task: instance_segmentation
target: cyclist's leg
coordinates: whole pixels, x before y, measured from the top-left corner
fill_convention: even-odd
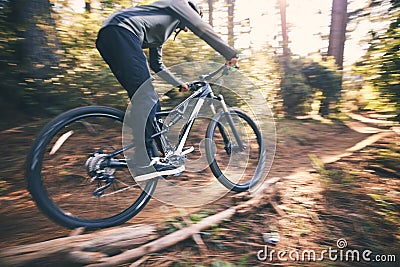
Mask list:
[[[160,108],[158,98],[150,79],[150,73],[147,63],[147,59],[141,47],[140,41],[134,34],[123,28],[116,26],[110,26],[100,30],[96,44],[99,51],[120,83],[127,91],[132,102],[130,113],[132,126],[133,135],[135,139],[136,151],[135,163],[140,166],[149,164],[150,160],[147,154],[147,148],[152,146],[151,136],[154,132],[152,124],[154,120],[156,110]]]
[[[157,157],[158,155],[158,150],[154,141],[151,137],[155,132],[155,130],[153,124],[154,121],[156,116],[155,113],[161,110],[161,106],[160,101],[157,101],[156,105],[154,106],[150,112],[148,119],[146,123],[145,134],[145,144],[147,152],[150,158]]]

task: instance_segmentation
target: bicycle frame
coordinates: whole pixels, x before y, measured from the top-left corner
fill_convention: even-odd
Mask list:
[[[196,91],[173,110],[167,111],[157,112],[154,126],[157,132],[151,138],[155,138],[159,136],[160,140],[158,144],[162,151],[165,157],[169,157],[173,155],[181,157],[185,143],[197,117],[207,98],[219,101],[226,116],[230,127],[240,150],[244,150],[245,146],[242,141],[240,136],[237,131],[232,118],[229,112],[229,110],[222,95],[215,96],[211,86],[207,81],[194,83],[199,87]],[[184,126],[179,139],[175,147],[172,147],[166,139],[164,134],[175,124],[181,119],[184,111],[180,113],[180,108],[186,109],[187,104],[193,99],[198,98],[198,99],[190,115],[188,120]],[[230,145],[230,142],[222,125],[218,124],[219,130],[223,138],[227,152]],[[170,116],[174,112],[178,113],[171,119],[171,122],[162,129],[160,125],[163,121],[162,118]],[[212,101],[210,104],[210,109],[215,116],[217,113],[216,109]]]
[[[188,136],[191,129],[207,97],[214,97],[211,87],[207,82],[202,82],[200,88],[195,91],[192,95],[187,98],[173,110],[169,111],[156,112],[156,120],[154,126],[157,132],[151,137],[153,138],[160,137],[160,139],[164,155],[167,157],[173,155],[181,155],[183,148]],[[181,120],[189,102],[197,97],[198,99],[190,115],[188,120],[184,126],[177,145],[173,148],[166,139],[164,134],[175,124],[180,120]],[[162,118],[170,116],[173,116],[170,123],[164,126],[162,130],[159,122],[163,122]],[[213,112],[216,110],[212,108]],[[172,114],[175,112],[177,114]]]
[[[227,74],[228,67],[224,65],[222,67],[212,73],[200,77],[200,81],[194,82],[191,89],[193,93],[175,108],[173,110],[157,112],[153,124],[156,133],[150,137],[155,140],[160,150],[166,158],[173,156],[182,156],[183,149],[187,139],[197,117],[207,98],[219,101],[223,111],[227,116],[227,120],[240,151],[246,148],[238,133],[235,126],[231,115],[222,95],[215,96],[211,86],[208,80],[222,72],[222,76]],[[182,131],[177,144],[173,147],[167,139],[165,135],[174,124],[181,120],[189,102],[190,101],[196,99],[197,97],[197,101],[190,115],[188,120],[185,124]],[[126,163],[119,160],[111,160],[111,158],[135,146],[131,144],[123,148],[115,151],[109,154],[110,159],[108,167],[126,167]],[[229,155],[231,152],[230,141],[223,127],[220,123],[218,127],[225,144],[225,149]],[[217,111],[212,101],[209,105],[213,115],[217,115]],[[172,115],[173,117],[168,125],[163,125],[164,120],[162,119]]]

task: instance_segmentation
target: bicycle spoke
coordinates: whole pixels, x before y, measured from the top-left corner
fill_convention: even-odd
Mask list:
[[[48,215],[62,224],[72,228],[80,226],[91,227],[106,227],[121,223],[133,216],[143,207],[143,201],[147,202],[149,197],[131,176],[122,153],[133,148],[129,146],[122,147],[122,141],[123,113],[119,113],[118,117],[112,114],[114,110],[101,107],[90,107],[73,110],[50,123],[43,131],[43,136],[39,136],[36,145],[39,149],[33,149],[33,157],[27,161],[29,165],[41,167],[29,173],[30,190],[39,207],[45,211]],[[39,160],[40,164],[35,163]]]

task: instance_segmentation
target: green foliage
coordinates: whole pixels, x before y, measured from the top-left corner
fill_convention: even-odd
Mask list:
[[[292,116],[303,115],[309,112],[310,103],[312,98],[313,92],[312,88],[306,84],[306,80],[304,76],[301,72],[302,63],[298,61],[290,61],[285,64],[284,69],[284,73],[282,78],[281,87],[281,95],[283,99],[284,109],[286,115],[290,117]]]
[[[306,82],[310,87],[318,90],[322,93],[322,97],[321,102],[319,113],[322,115],[328,115],[332,112],[336,112],[335,108],[337,103],[340,99],[341,87],[342,80],[340,71],[336,71],[335,63],[333,59],[331,61],[329,58],[324,61],[317,62],[313,61],[305,61],[301,71],[306,78],[307,82]]]
[[[311,110],[311,103],[313,102],[317,92],[321,93],[321,100],[320,113],[323,115],[327,115],[333,111],[340,98],[341,86],[341,75],[336,70],[333,62],[329,59],[322,61],[314,61],[303,58],[295,58],[282,59],[282,65],[283,75],[281,85],[281,93],[283,100],[285,113],[289,116],[294,116],[308,114]]]
[[[214,267],[235,267],[235,265],[229,262],[223,261],[217,259],[215,260],[214,260],[211,266]]]
[[[276,112],[280,112],[282,108],[282,99],[279,94],[280,92],[280,85],[281,75],[280,77],[278,62],[277,62],[275,54],[272,53],[273,47],[267,46],[258,51],[249,58],[240,60],[240,71],[249,78],[254,85],[257,86],[264,95],[267,100],[273,107]]]
[[[377,76],[373,77],[371,80],[375,87],[379,89],[383,97],[389,98],[396,108],[398,115],[400,112],[400,10],[398,10],[396,19],[390,25],[386,33],[376,39],[377,42],[372,43],[369,52],[374,56],[373,65],[379,66],[377,72]],[[399,114],[397,118],[400,122],[400,118]]]
[[[333,168],[324,164],[321,159],[319,159],[315,154],[310,154],[309,157],[314,167],[318,173],[321,181],[325,183],[328,187],[333,188],[337,185],[340,184],[343,188],[350,189],[357,185],[356,180],[356,175],[355,177],[356,172],[353,170],[341,170]]]
[[[395,170],[400,170],[399,161],[400,163],[400,148],[394,143],[393,142],[392,146],[387,149],[383,149],[379,151],[379,155],[376,161],[380,164],[386,168],[389,168]]]
[[[57,53],[60,62],[53,67],[46,77],[34,77],[21,74],[16,48],[18,40],[15,27],[7,21],[10,16],[9,1],[0,0],[0,21],[5,23],[0,23],[0,66],[2,70],[0,74],[2,89],[1,106],[3,115],[5,110],[10,110],[10,114],[18,110],[30,117],[35,116],[54,115],[73,107],[90,104],[109,105],[124,109],[127,101],[126,93],[111,72],[95,48],[95,42],[98,31],[103,21],[112,13],[132,4],[132,1],[124,0],[103,0],[98,3],[87,1],[93,6],[80,11],[71,9],[69,2],[65,1],[51,0],[52,5],[51,11],[56,23]],[[211,61],[223,63],[225,59],[216,52],[203,41],[190,32],[186,33],[182,32],[174,41],[172,37],[164,46],[163,57],[164,65],[171,66],[182,63],[197,61]],[[251,78],[254,83],[262,89],[266,96],[277,105],[281,101],[276,97],[279,78],[270,48],[257,52],[257,60],[249,59],[243,61],[241,71]],[[144,0],[134,2],[141,5],[149,2]],[[230,100],[228,94],[227,99],[233,103],[234,99]]]
[[[391,1],[392,5],[389,9],[388,13],[391,18],[391,22],[387,30],[383,33],[371,32],[371,36],[372,38],[369,44],[370,45],[367,53],[356,65],[356,72],[362,74],[363,78],[373,86],[380,94],[381,99],[378,99],[386,105],[393,106],[397,116],[397,120],[400,120],[400,37],[400,7],[398,1]]]
[[[67,1],[53,0],[52,12],[56,22],[57,46],[58,66],[53,66],[47,78],[33,78],[22,74],[16,49],[19,41],[16,28],[10,21],[10,1],[0,0],[0,69],[0,83],[2,89],[0,103],[2,111],[19,109],[30,115],[54,114],[75,106],[91,104],[101,104],[124,108],[127,101],[126,92],[117,81],[95,48],[95,42],[98,31],[104,19],[110,14],[133,3],[128,0],[104,0],[81,13],[71,10]],[[332,67],[330,60],[312,61],[301,58],[277,59],[269,46],[254,53],[249,50],[243,52],[250,55],[249,59],[241,59],[241,72],[251,79],[274,107],[278,113],[281,107],[290,117],[309,113],[316,96],[321,103],[320,113],[325,114],[334,111],[340,95],[340,76]],[[386,99],[390,99],[391,103],[398,106],[399,92],[399,28],[398,12],[395,8],[390,11],[393,16],[397,16],[386,33],[375,36],[366,59],[360,66],[370,82]],[[175,41],[171,38],[164,46],[164,62],[167,66],[194,61],[209,61],[224,62],[223,57],[219,55],[203,41],[191,33],[182,32]],[[142,5],[148,2],[144,0],[134,2]],[[281,74],[277,70],[281,60]],[[392,0],[393,8],[397,2]]]
[[[2,0],[0,3],[0,68],[0,86],[1,90],[0,107],[0,112],[7,118],[10,114],[6,111],[14,107],[11,105],[14,104],[17,108],[21,106],[20,100],[20,93],[18,83],[16,78],[18,77],[20,73],[15,56],[15,46],[18,40],[16,33],[15,35],[16,30],[15,26],[9,19],[11,12],[9,2]]]
[[[223,62],[223,57],[219,55],[201,39],[190,32],[187,33],[181,32],[174,41],[174,38],[170,38],[163,47],[163,53],[164,63],[168,66],[189,62],[198,61],[218,61]]]
[[[95,48],[95,39],[102,22],[113,10],[104,4],[101,10],[92,9],[93,12],[78,13],[72,10],[63,2],[53,7],[52,12],[56,21],[57,45],[57,55],[59,59],[58,65],[51,68],[45,77],[38,77],[32,78],[28,73],[22,72],[21,63],[17,52],[19,38],[17,33],[22,31],[16,29],[12,23],[7,23],[12,15],[8,1],[1,1],[0,20],[6,23],[0,23],[0,66],[2,70],[0,76],[2,91],[2,96],[0,101],[2,114],[9,112],[13,115],[16,110],[31,117],[37,115],[54,115],[73,107],[91,104],[104,104],[125,108],[127,100],[126,93],[114,77]],[[121,8],[131,1],[108,1],[114,3],[110,7]]]
[[[9,1],[0,1],[0,66],[2,70],[0,77],[2,90],[0,102],[2,114],[9,109],[11,115],[16,109],[30,116],[41,115],[53,115],[75,106],[92,104],[109,105],[125,109],[128,98],[125,91],[115,78],[99,54],[95,46],[96,37],[102,23],[111,13],[131,5],[132,1],[124,0],[100,1],[100,6],[92,6],[89,12],[77,12],[71,9],[65,1],[53,1],[54,5],[52,9],[53,16],[56,22],[57,44],[57,55],[60,59],[58,65],[53,67],[46,77],[39,77],[33,78],[28,75],[22,75],[16,48],[18,44],[17,30],[8,18],[12,16]],[[223,61],[222,57],[217,55],[207,44],[191,33],[181,33],[176,41],[170,40],[164,47],[164,61],[167,66],[193,61],[205,61],[210,60]],[[149,1],[140,1],[139,4],[144,4]]]
[[[0,175],[0,193],[9,189],[10,186],[8,181],[2,177]]]
[[[104,104],[125,107],[127,100],[125,91],[119,84],[99,54],[95,46],[96,37],[101,25],[102,21],[106,16],[95,13],[86,13],[78,14],[70,14],[68,23],[60,23],[58,30],[61,42],[63,53],[62,63],[60,65],[62,69],[62,74],[59,81],[61,85],[67,87],[68,91],[80,95],[81,99],[77,100],[79,104]],[[105,11],[106,14],[112,11]],[[63,18],[65,17],[65,13],[63,13]]]
[[[206,209],[207,210],[202,210],[196,213],[190,215],[190,219],[192,223],[197,223],[206,218],[210,216],[214,213],[214,211]]]
[[[214,213],[214,211],[206,209],[207,210],[202,210],[196,213],[190,214],[191,215],[186,214],[186,211],[182,210],[181,212],[181,216],[184,217],[188,216],[188,218],[190,222],[190,224],[195,224],[210,216]],[[187,223],[181,218],[179,217],[175,217],[166,221],[167,231],[167,233],[171,233],[176,231],[184,227],[187,227]]]

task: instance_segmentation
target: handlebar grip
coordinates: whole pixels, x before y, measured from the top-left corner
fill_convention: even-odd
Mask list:
[[[178,86],[179,92],[183,92],[183,88],[182,85],[180,85]],[[187,84],[186,82],[185,84],[189,86],[188,82]],[[189,89],[190,91],[190,88]]]
[[[187,87],[188,85],[189,91],[196,91],[198,88],[196,84],[194,83],[186,83]],[[179,85],[178,88],[179,88],[179,92],[182,92],[182,85]]]

